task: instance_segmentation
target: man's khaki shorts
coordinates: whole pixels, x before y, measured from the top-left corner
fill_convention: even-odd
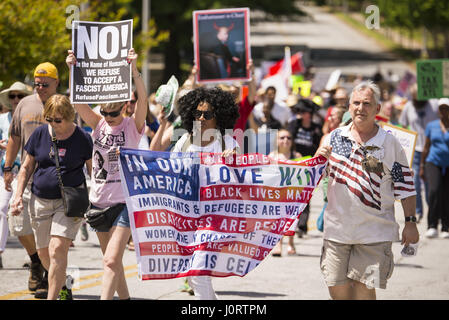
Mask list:
[[[343,285],[349,281],[353,280],[363,283],[369,288],[377,288],[386,289],[387,280],[391,277],[394,267],[394,262],[391,248],[393,242],[383,242],[367,244],[345,244],[324,240],[320,264],[323,276],[328,287],[334,286]]]
[[[48,248],[52,236],[58,236],[74,240],[81,225],[83,218],[73,218],[65,216],[63,203],[62,199],[46,199],[40,198],[33,194],[32,193],[30,201],[29,208],[31,219],[32,228],[33,228],[36,240],[36,245],[37,249]]]
[[[22,197],[23,209],[19,216],[14,216],[12,215],[9,208],[8,215],[8,221],[9,229],[11,236],[21,237],[22,236],[33,235],[33,230],[31,226],[29,211],[29,204],[30,198],[32,193],[31,192],[30,185],[27,185],[23,193]],[[14,191],[10,203],[11,204],[14,198],[14,193],[17,188],[17,179],[15,179],[12,184],[13,189]]]

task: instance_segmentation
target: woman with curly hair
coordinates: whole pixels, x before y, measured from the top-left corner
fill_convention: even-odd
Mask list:
[[[230,134],[239,115],[238,108],[232,95],[218,88],[205,88],[201,87],[187,93],[178,100],[178,108],[182,123],[182,127],[187,131],[177,142],[171,152],[202,152],[221,153],[225,157],[240,152],[238,144],[230,135],[225,134],[225,130],[230,129]],[[194,292],[196,299],[201,300],[216,300],[217,297],[213,288],[210,276],[190,276],[188,281]],[[159,129],[153,140],[160,139],[168,123],[162,111],[159,117],[160,125]],[[156,144],[151,143],[150,150],[157,151]]]
[[[224,150],[214,151],[210,151],[196,150],[195,145],[199,147],[208,147],[207,149],[217,150],[211,143],[220,143],[221,147],[221,141],[217,139],[223,137],[225,142],[226,147],[230,146],[232,150],[236,147],[236,141],[229,135],[225,135],[225,130],[228,129],[232,130],[235,123],[239,115],[238,108],[232,95],[218,88],[207,89],[202,87],[189,92],[178,100],[178,107],[181,118],[183,128],[188,131],[188,134],[184,134],[178,142],[178,146],[185,146],[193,144],[193,148],[192,152],[198,151],[205,152],[220,152]],[[178,151],[175,145],[174,151]],[[180,151],[187,152],[181,148]]]

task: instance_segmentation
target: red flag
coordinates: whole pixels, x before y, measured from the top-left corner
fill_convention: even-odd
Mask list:
[[[291,66],[292,74],[305,72],[305,69],[302,60],[302,54],[301,52],[297,52],[297,53],[291,56]],[[272,67],[270,67],[269,71],[266,77],[268,77],[277,74],[281,70],[284,63],[285,59],[282,59],[274,64]]]

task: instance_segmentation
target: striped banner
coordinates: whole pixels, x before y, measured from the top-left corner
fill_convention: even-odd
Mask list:
[[[220,277],[243,276],[256,267],[269,253],[283,235],[294,235],[299,216],[311,198],[314,188],[318,185],[327,162],[323,157],[310,158],[302,162],[286,161],[277,161],[267,156],[259,154],[238,155],[225,159],[218,154],[203,154],[156,152],[121,148],[120,153],[120,170],[129,214],[132,233],[136,251],[139,278],[143,280],[156,279],[165,279],[189,276],[206,275]]]

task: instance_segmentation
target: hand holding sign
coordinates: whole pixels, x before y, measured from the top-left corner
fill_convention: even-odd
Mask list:
[[[66,59],[66,63],[69,68],[71,68],[71,67],[76,65],[76,58],[73,51],[72,50],[68,50],[68,55]]]
[[[137,67],[137,65],[136,64],[138,56],[135,52],[134,48],[132,48],[128,51],[127,62],[131,64],[133,69],[133,73],[137,73],[135,72],[136,70],[138,74]]]

